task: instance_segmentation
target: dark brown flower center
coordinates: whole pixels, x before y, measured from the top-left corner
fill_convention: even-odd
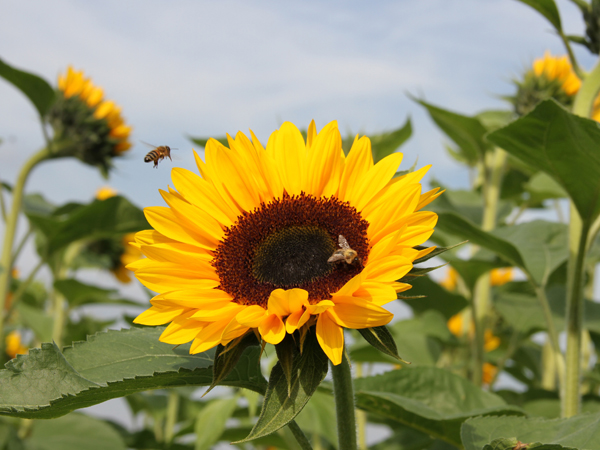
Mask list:
[[[225,236],[217,248],[212,263],[220,279],[220,288],[232,295],[237,303],[248,305],[257,304],[266,307],[270,293],[275,289],[303,288],[309,292],[309,300],[316,301],[329,298],[349,280],[363,269],[361,263],[349,264],[342,260],[334,263],[326,262],[339,249],[338,238],[343,235],[351,248],[357,252],[362,263],[366,262],[369,250],[367,234],[368,222],[364,220],[356,209],[334,197],[318,198],[304,194],[293,196],[285,195],[281,198],[261,205],[251,212],[242,214],[234,225],[226,230]]]

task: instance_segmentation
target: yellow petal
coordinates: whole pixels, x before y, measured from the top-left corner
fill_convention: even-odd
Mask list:
[[[177,345],[183,344],[189,342],[194,339],[206,324],[195,320],[190,320],[189,317],[194,311],[185,313],[174,319],[172,323],[164,330],[159,339],[162,342]]]
[[[177,290],[163,293],[156,296],[151,300],[151,304],[159,306],[182,307],[189,309],[196,309],[201,308],[205,305],[216,303],[221,303],[225,301],[231,301],[233,298],[225,292],[219,289],[214,289],[209,289]]]
[[[212,239],[206,237],[180,224],[179,219],[170,208],[164,207],[149,207],[144,209],[144,213],[151,226],[157,231],[163,235],[177,241],[202,247],[213,251],[215,247]]]
[[[370,139],[364,136],[358,140],[358,135],[345,161],[345,167],[340,180],[340,184],[338,196],[342,201],[347,201],[351,198],[358,181],[363,178],[366,174],[373,166],[373,160]]]
[[[336,297],[333,301],[337,304],[325,312],[340,326],[347,328],[356,329],[368,328],[385,325],[392,320],[393,314],[380,306],[360,298],[352,297]]]
[[[272,134],[268,144],[270,146],[273,139],[274,151],[274,158],[281,176],[285,190],[291,195],[298,195],[305,189],[301,181],[306,169],[306,146],[303,138],[300,132],[296,126],[289,122],[284,122],[276,134]]]
[[[266,316],[267,312],[264,308],[259,305],[250,305],[252,306],[247,306],[240,312],[236,316],[236,320],[242,325],[253,328],[257,328]]]
[[[394,153],[384,158],[369,170],[361,179],[357,180],[357,184],[354,189],[351,197],[347,200],[360,211],[365,207],[368,203],[392,178],[396,172],[404,156],[400,153]]]
[[[329,315],[329,311],[327,311],[319,315],[316,327],[316,334],[319,343],[324,352],[334,365],[338,365],[341,364],[344,345],[344,341],[343,328],[336,324]]]
[[[287,316],[291,313],[301,310],[303,305],[308,304],[308,291],[301,289],[295,288],[290,290],[278,289],[273,290],[268,300],[268,310],[269,314],[275,314],[281,317]]]
[[[284,338],[286,333],[284,324],[280,317],[274,314],[270,314],[262,321],[258,328],[263,340],[271,344],[275,345],[281,342]]]
[[[208,322],[220,321],[226,318],[231,318],[241,310],[244,306],[231,302],[224,302],[222,303],[216,303],[208,305],[203,305],[201,309],[197,310],[191,317],[192,318]]]
[[[153,306],[142,313],[135,318],[133,322],[137,324],[150,325],[148,326],[161,325],[170,322],[175,318],[188,310],[184,308],[162,308],[155,306]]]
[[[190,353],[193,354],[204,352],[214,347],[219,344],[224,330],[232,319],[231,318],[215,322],[214,322],[203,327],[194,340],[190,349]]]

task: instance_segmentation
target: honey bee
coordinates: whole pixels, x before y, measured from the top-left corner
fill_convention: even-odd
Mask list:
[[[168,146],[160,146],[156,147],[146,143],[145,144],[155,148],[152,151],[148,152],[144,158],[144,162],[148,163],[149,162],[154,162],[154,168],[157,168],[159,161],[167,157],[172,161],[171,154],[170,156],[171,148]]]
[[[351,265],[356,263],[361,264],[360,258],[355,250],[351,249],[345,237],[339,234],[338,241],[339,245],[341,248],[335,251],[332,255],[327,261],[329,263],[334,263],[340,261],[344,261],[348,264]]]

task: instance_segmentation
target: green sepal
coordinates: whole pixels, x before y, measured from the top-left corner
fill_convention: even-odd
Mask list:
[[[328,359],[318,343],[314,327],[307,332],[303,347],[303,352],[296,357],[292,368],[291,385],[291,395],[288,395],[288,384],[281,365],[278,361],[271,372],[261,412],[257,422],[249,434],[245,439],[235,442],[234,444],[246,442],[271,434],[289,423],[299,414],[315,392],[327,374],[328,366]]]
[[[246,348],[259,345],[259,343],[256,337],[253,333],[248,333],[245,335],[232,341],[225,346],[219,344],[216,349],[215,354],[213,368],[213,379],[211,384],[204,394],[205,395],[209,392],[223,380],[224,380],[235,367]]]
[[[447,251],[451,250],[468,242],[468,240],[466,240],[449,247],[438,247],[426,255],[413,261],[413,265],[419,264],[424,262]],[[429,247],[421,246],[416,246],[415,249],[418,250],[423,250]]]
[[[279,344],[275,345],[276,352],[279,364],[280,364],[288,385],[288,397],[291,396],[291,392],[292,374],[294,359],[299,355],[299,351],[294,339],[293,335],[286,333],[285,338]]]
[[[368,343],[381,352],[409,365],[410,363],[402,359],[398,354],[396,345],[392,335],[386,326],[375,327],[362,329],[358,329],[359,332]]]

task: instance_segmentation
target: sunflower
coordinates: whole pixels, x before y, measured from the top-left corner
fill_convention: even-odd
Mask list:
[[[287,121],[271,135],[265,149],[251,131],[251,139],[239,132],[234,139],[228,136],[228,148],[211,138],[205,148],[205,162],[195,153],[199,175],[179,167],[171,170],[175,189],[160,192],[168,207],[146,207],[145,214],[153,229],[136,233],[135,244],[146,257],[127,266],[146,287],[158,293],[151,301],[152,307],[134,319],[137,324],[156,325],[171,323],[160,336],[161,341],[176,345],[192,341],[190,353],[202,352],[218,345],[234,345],[247,333],[256,332],[265,342],[277,345],[289,334],[299,333],[301,337],[314,328],[318,343],[335,366],[341,362],[344,345],[344,328],[357,329],[384,326],[394,315],[382,307],[412,286],[398,281],[410,271],[415,260],[429,253],[434,248],[414,249],[430,237],[437,220],[436,213],[421,210],[441,193],[437,188],[422,195],[420,182],[428,167],[394,178],[403,156],[395,152],[374,165],[369,138],[357,136],[347,157],[343,154],[341,136],[336,122],[331,122],[318,133],[313,120],[308,129],[306,143],[297,127]],[[340,243],[354,251],[353,258],[328,263],[333,254],[343,249]]]
[[[5,342],[5,351],[10,359],[15,358],[19,354],[28,354],[28,348],[22,344],[21,336],[18,331],[13,331],[6,335]]]
[[[104,94],[101,88],[94,85],[90,79],[85,77],[82,71],[75,71],[72,67],[68,67],[66,74],[60,75],[58,79],[58,94],[56,100],[49,112],[48,119],[55,131],[55,141],[60,144],[55,146],[58,150],[54,156],[75,156],[87,164],[98,166],[106,174],[111,165],[110,161],[112,157],[119,156],[130,148],[131,144],[128,139],[132,128],[126,124],[121,114],[121,109],[112,101],[104,99]]]

